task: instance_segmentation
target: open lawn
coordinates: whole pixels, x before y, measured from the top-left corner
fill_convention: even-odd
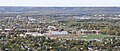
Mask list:
[[[81,39],[102,39],[108,37],[112,37],[114,36],[106,35],[96,35],[93,34],[89,35],[81,35],[76,38]]]

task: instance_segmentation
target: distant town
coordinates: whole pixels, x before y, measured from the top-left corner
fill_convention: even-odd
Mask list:
[[[0,7],[0,51],[119,51],[120,49],[120,7]]]

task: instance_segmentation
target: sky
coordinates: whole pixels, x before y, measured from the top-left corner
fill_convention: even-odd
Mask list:
[[[99,6],[97,7],[102,6],[120,6],[120,0],[0,0],[0,6],[53,6],[51,7],[55,6],[59,6],[57,7],[62,6],[66,6],[71,7],[76,6],[74,7],[79,6],[89,6],[87,7],[92,6]]]

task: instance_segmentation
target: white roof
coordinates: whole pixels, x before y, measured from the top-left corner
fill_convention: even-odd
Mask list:
[[[25,36],[22,34],[20,34],[20,36]]]
[[[4,29],[7,30],[12,30],[10,29]],[[2,30],[1,28],[0,30]]]
[[[57,27],[53,26],[48,26],[48,29],[53,28],[55,29]]]
[[[33,36],[44,36],[44,34],[33,34]]]
[[[86,31],[88,30],[82,29],[80,30],[82,31]]]
[[[54,34],[68,34],[68,32],[66,31],[52,31],[49,33]]]
[[[37,36],[43,36],[45,35],[37,32],[28,32],[24,34],[28,35]]]
[[[32,21],[35,20],[36,20],[36,19],[29,17],[28,19]]]
[[[81,31],[101,31],[99,30],[89,30],[81,29]]]

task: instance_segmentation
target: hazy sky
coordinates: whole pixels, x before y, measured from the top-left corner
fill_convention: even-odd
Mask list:
[[[0,0],[0,6],[120,6],[120,0]]]

